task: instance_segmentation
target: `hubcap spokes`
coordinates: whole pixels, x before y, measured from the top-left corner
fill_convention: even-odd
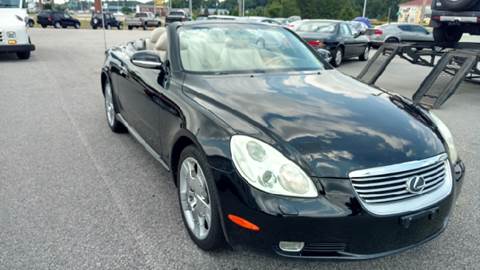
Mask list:
[[[114,125],[115,114],[115,110],[114,110],[112,94],[111,88],[109,84],[106,85],[105,98],[105,104],[107,115],[107,119],[111,127],[112,126]]]
[[[183,213],[189,228],[192,233],[200,240],[205,239],[208,235],[211,224],[211,203],[208,188],[204,174],[198,162],[194,158],[190,157],[183,161],[180,172],[180,179],[179,183],[181,204]]]

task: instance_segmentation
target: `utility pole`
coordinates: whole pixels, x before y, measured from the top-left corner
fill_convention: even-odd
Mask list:
[[[192,0],[189,0],[189,5],[190,19],[193,19],[193,13]]]
[[[366,17],[366,12],[367,4],[368,0],[364,0],[363,13],[362,17]]]

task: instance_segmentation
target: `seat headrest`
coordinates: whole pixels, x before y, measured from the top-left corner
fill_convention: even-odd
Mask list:
[[[164,27],[158,28],[154,29],[151,34],[150,38],[150,42],[154,43],[155,44],[158,40],[161,35],[165,32],[165,28]]]
[[[165,31],[164,33],[160,35],[160,36],[155,44],[155,50],[166,51],[168,46],[167,34]]]

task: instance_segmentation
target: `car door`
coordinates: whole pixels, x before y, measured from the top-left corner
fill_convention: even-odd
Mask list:
[[[119,93],[119,97],[122,110],[122,117],[125,112],[127,122],[132,126],[148,145],[158,153],[162,153],[162,140],[165,127],[167,124],[165,120],[169,118],[164,115],[175,115],[172,103],[168,101],[165,95],[168,91],[161,78],[164,74],[164,70],[144,68],[136,66],[129,59],[123,59],[120,63],[121,66],[120,70],[123,70],[124,75],[118,77],[117,85],[120,89]]]
[[[357,45],[354,37],[350,29],[347,24],[343,23],[339,24],[340,32],[339,30],[340,35],[340,39],[342,40],[345,47],[345,51],[344,54],[345,58],[350,58],[357,54]]]
[[[433,41],[433,37],[431,33],[426,29],[423,27],[419,25],[412,25],[412,29],[415,34],[416,38],[415,40],[420,41]]]
[[[401,41],[415,41],[417,38],[417,36],[413,29],[411,25],[398,25],[398,29],[399,28],[401,32],[400,33]]]

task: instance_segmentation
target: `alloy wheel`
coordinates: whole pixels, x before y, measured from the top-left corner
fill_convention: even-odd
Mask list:
[[[343,58],[343,54],[341,49],[337,49],[335,56],[335,62],[336,66],[340,66],[342,62]]]
[[[115,122],[115,112],[111,87],[109,83],[108,82],[105,86],[105,105],[107,117],[108,122],[110,126],[114,126]]]
[[[209,234],[212,221],[212,213],[210,195],[204,173],[198,161],[192,157],[187,157],[182,163],[179,176],[179,186],[181,205],[183,214],[189,229],[197,239],[202,240],[206,238]]]

